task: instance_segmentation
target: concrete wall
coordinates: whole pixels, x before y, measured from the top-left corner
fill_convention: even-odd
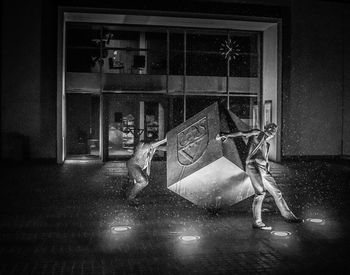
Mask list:
[[[350,11],[349,9],[344,11],[343,18],[344,22],[344,26],[343,30],[344,36],[344,58],[343,63],[344,67],[344,71],[343,75],[344,79],[344,84],[343,97],[344,95],[343,115],[344,119],[343,124],[343,154],[350,157]]]
[[[18,148],[21,142],[20,139],[15,141],[7,134],[15,133],[29,140],[28,148],[24,148],[28,155],[36,157],[41,155],[40,140],[40,109],[41,71],[41,0],[31,1],[30,3],[16,0],[4,0],[2,4],[2,63],[1,74],[2,78],[1,85],[1,116],[2,152],[11,152],[13,149],[16,154],[22,154]],[[21,158],[22,156],[11,155],[15,158]]]
[[[295,1],[292,8],[291,59],[291,82],[289,94],[284,93],[283,110],[284,125],[283,146],[282,151],[284,156],[293,155],[341,155],[342,105],[343,48],[342,41],[342,5],[323,2],[308,3],[304,1]]]

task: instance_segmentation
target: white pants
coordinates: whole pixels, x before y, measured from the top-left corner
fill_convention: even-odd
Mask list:
[[[287,205],[282,195],[282,193],[278,187],[274,179],[270,173],[267,168],[267,164],[260,164],[254,161],[252,161],[246,164],[246,171],[250,178],[255,191],[255,195],[252,206],[254,222],[262,222],[261,213],[262,204],[266,194],[266,190],[272,195],[279,210],[282,216],[287,219],[296,218],[292,212]]]

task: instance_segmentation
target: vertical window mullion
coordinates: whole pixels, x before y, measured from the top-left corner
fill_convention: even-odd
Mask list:
[[[167,54],[166,52],[167,58],[166,56],[167,60],[167,64],[166,77],[166,94],[170,93],[169,92],[169,82],[170,66],[170,33],[168,28],[167,31]]]
[[[183,85],[183,89],[184,107],[184,121],[186,121],[186,110],[187,106],[186,97],[186,71],[187,61],[186,57],[187,51],[186,53],[187,47],[187,34],[185,30],[184,32],[184,68]]]
[[[263,86],[263,76],[262,78],[263,72],[263,58],[262,54],[263,50],[263,33],[259,33],[258,36],[257,43],[258,43],[257,47],[258,55],[258,76],[260,80],[260,87],[258,91],[257,101],[259,116],[259,123],[260,129],[263,129],[263,90],[262,92]]]
[[[226,84],[227,101],[227,110],[231,109],[230,108],[230,103],[229,86],[230,69],[230,57],[228,57],[227,60],[227,67]],[[228,31],[227,36],[228,41],[230,38],[230,34]]]
[[[107,152],[106,148],[109,144],[105,142],[105,128],[104,130],[105,122],[105,118],[104,114],[105,110],[104,105],[103,86],[103,72],[102,68],[103,52],[103,46],[102,41],[103,37],[103,30],[101,26],[100,31],[100,41],[99,46],[100,54],[98,62],[99,66],[100,74],[100,79],[99,77],[100,85],[99,95],[100,101],[100,110],[99,115],[100,129],[99,127],[100,132],[99,137],[100,135],[100,157],[102,161],[106,161],[107,157]]]

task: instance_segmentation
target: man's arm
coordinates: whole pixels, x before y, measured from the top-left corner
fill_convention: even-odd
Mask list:
[[[148,155],[148,159],[147,162],[148,162],[146,170],[146,174],[149,176],[150,174],[151,162],[154,154],[156,150],[159,150],[166,151],[166,146],[160,146],[163,144],[167,142],[167,138],[163,138],[165,139],[159,141],[153,142],[150,143],[149,151]]]
[[[163,144],[167,142],[167,138],[165,136],[165,138],[159,141],[153,142],[151,144],[152,149],[158,149],[163,150],[160,148],[156,148]]]
[[[244,137],[248,137],[256,135],[258,135],[262,132],[260,130],[256,129],[251,129],[253,130],[245,131],[241,131],[229,133],[222,134],[222,133],[217,135],[217,139],[222,139],[224,142],[227,138]]]
[[[157,150],[166,152],[167,150],[167,146],[166,145],[163,145],[159,146],[155,149]]]

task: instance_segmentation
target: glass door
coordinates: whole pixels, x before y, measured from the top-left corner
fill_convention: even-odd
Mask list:
[[[98,158],[100,154],[99,137],[99,121],[100,99],[98,95],[84,94],[66,94],[66,101],[67,123],[67,158],[70,159],[87,157]]]
[[[139,141],[143,141],[150,142],[164,138],[165,134],[165,110],[164,106],[167,102],[154,96],[137,95],[133,94],[126,95],[112,94],[104,94],[105,102],[105,117],[106,121],[105,125],[106,137],[105,143],[108,148],[106,151],[108,154],[108,159],[127,159],[131,157],[134,152],[135,147]]]

